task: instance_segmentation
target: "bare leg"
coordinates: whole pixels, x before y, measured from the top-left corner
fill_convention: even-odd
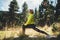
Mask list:
[[[23,24],[22,30],[24,36],[25,34],[25,26]]]

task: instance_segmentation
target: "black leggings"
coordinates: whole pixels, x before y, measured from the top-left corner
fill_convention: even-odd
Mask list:
[[[37,27],[36,29],[36,25],[32,24],[28,24],[30,25],[25,25],[27,26],[23,25],[23,34],[25,34],[25,29],[27,28],[31,28],[38,32],[48,35],[50,34],[47,34],[47,33],[43,31],[38,29]]]

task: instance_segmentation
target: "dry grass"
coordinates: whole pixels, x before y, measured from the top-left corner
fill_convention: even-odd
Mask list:
[[[20,37],[18,36],[22,35],[22,28],[21,27],[17,27],[15,28],[8,28],[8,29],[4,31],[0,31],[0,39],[14,37],[12,38]],[[30,36],[34,36],[32,37],[37,36],[46,36],[44,34],[36,32],[35,30],[28,28],[27,27],[25,34]],[[46,32],[51,35],[58,35],[60,33],[58,32],[52,32],[52,27],[48,27],[46,24],[45,27],[41,28],[43,27],[39,27],[37,28]],[[56,24],[56,25],[60,27],[59,24]]]

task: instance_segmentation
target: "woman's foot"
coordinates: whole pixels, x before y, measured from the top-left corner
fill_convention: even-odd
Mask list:
[[[56,38],[58,36],[55,36],[47,35],[46,38]]]

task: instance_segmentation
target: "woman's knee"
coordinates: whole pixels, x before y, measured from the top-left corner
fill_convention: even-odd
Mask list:
[[[22,25],[22,28],[26,28],[26,26],[24,25]]]

